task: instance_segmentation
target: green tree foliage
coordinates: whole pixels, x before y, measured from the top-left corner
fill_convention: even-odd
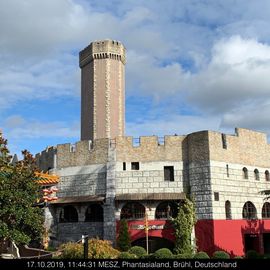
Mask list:
[[[169,259],[173,258],[173,255],[171,251],[167,248],[162,248],[160,249],[156,251],[155,250],[154,257],[157,259]]]
[[[130,249],[131,245],[131,240],[128,229],[128,224],[126,220],[125,219],[121,219],[123,220],[120,220],[119,233],[117,239],[117,248],[121,251],[128,251]]]
[[[203,251],[196,253],[193,258],[196,259],[209,259],[210,258],[206,252],[201,252]]]
[[[213,254],[212,258],[215,259],[230,259],[230,256],[227,252],[223,251],[215,251]]]
[[[137,256],[137,258],[141,258],[147,254],[145,249],[143,247],[139,246],[134,246],[129,249],[129,253],[133,254]]]
[[[29,243],[30,240],[35,240],[40,239],[43,229],[43,217],[41,209],[32,206],[36,201],[38,195],[39,187],[37,183],[37,179],[34,174],[36,169],[34,159],[30,153],[26,150],[22,152],[23,156],[23,160],[13,165],[10,163],[11,159],[7,145],[7,140],[4,139],[0,132],[0,240],[11,240],[18,244],[23,243]]]
[[[175,237],[176,239],[174,253],[177,254],[192,254],[193,252],[193,248],[191,240],[191,235],[193,227],[196,222],[194,205],[192,201],[186,198],[185,200],[184,200],[180,203],[177,216],[173,221],[175,229]]]

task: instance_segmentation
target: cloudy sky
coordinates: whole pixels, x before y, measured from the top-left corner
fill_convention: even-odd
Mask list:
[[[61,143],[78,141],[80,136],[80,70],[78,66],[78,52],[92,41],[109,38],[121,41],[127,49],[126,80],[126,136],[184,134],[207,129],[230,133],[234,133],[234,127],[243,127],[265,132],[270,136],[270,0],[165,0],[110,0],[0,0],[0,127],[7,139],[12,153],[18,153],[24,149],[29,149],[32,153],[36,153],[51,145]]]

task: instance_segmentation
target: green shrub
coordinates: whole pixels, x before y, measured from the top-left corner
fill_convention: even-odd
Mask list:
[[[177,254],[172,257],[175,259],[192,259],[193,258],[193,254]]]
[[[143,247],[139,246],[134,246],[130,248],[128,252],[132,254],[134,254],[138,257],[136,258],[140,258],[145,255],[146,255],[146,251]]]
[[[247,252],[245,256],[245,258],[250,259],[256,259],[260,258],[260,255],[254,250],[251,250],[247,251]]]
[[[243,257],[241,256],[235,256],[234,259],[243,259]]]
[[[154,253],[150,253],[152,254],[146,254],[141,257],[141,259],[155,259],[155,257]]]
[[[83,258],[83,248],[82,244],[71,242],[67,242],[69,243],[63,244],[60,246],[60,250],[62,250],[62,255],[61,253],[60,258],[65,259],[79,259]]]
[[[123,220],[120,220],[119,231],[117,239],[117,248],[121,251],[128,251],[130,249],[131,245],[131,240],[130,235],[128,229],[128,224],[126,220],[125,219],[121,219]]]
[[[168,259],[173,258],[173,254],[172,253],[169,249],[165,248],[162,248],[158,250],[154,253],[155,258],[158,259]]]
[[[263,257],[265,259],[270,259],[270,254],[264,254]]]
[[[230,259],[230,255],[227,253],[223,251],[215,251],[213,254],[212,258],[215,259]]]
[[[196,259],[209,259],[210,258],[206,252],[199,252],[195,254],[193,258]]]
[[[121,252],[118,258],[121,259],[135,259],[138,257],[136,255],[128,252]]]
[[[106,240],[92,239],[91,238],[88,242],[88,258],[91,259],[115,259],[119,257],[120,252],[112,247],[111,242]]]

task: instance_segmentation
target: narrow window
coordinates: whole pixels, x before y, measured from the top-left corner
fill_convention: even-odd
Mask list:
[[[174,181],[174,167],[172,166],[164,166],[164,180],[167,181]]]
[[[123,169],[125,172],[126,168],[126,162],[123,162]]]
[[[222,133],[221,136],[222,134],[222,143],[223,149],[227,149],[227,144],[226,135]]]
[[[265,179],[266,181],[270,181],[269,171],[267,169],[265,172]]]
[[[254,173],[255,180],[260,180],[259,173],[258,169],[256,169],[255,168]]]
[[[131,169],[134,170],[139,170],[139,162],[131,162]]]
[[[248,179],[248,171],[246,167],[244,167],[243,170],[243,177],[244,179]]]
[[[227,177],[229,177],[229,165],[227,163],[226,168]]]
[[[231,205],[230,201],[227,200],[225,203],[225,209],[226,219],[232,219],[231,210]]]
[[[219,192],[214,192],[214,199],[215,201],[219,201]]]

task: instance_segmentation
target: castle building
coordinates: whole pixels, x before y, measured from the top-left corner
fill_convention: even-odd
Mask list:
[[[50,147],[36,155],[38,165],[41,170],[61,176],[58,185],[58,200],[51,202],[46,211],[46,223],[49,228],[51,242],[57,244],[68,241],[78,241],[83,234],[109,240],[115,243],[119,219],[127,218],[133,245],[145,245],[144,217],[147,212],[149,227],[149,250],[153,251],[161,247],[173,248],[175,237],[170,218],[176,216],[178,203],[190,192],[194,196],[197,220],[195,227],[195,236],[198,248],[211,254],[216,250],[224,250],[233,255],[242,255],[248,250],[253,249],[263,253],[270,253],[270,205],[259,192],[270,188],[270,146],[267,142],[266,134],[250,130],[237,128],[234,134],[230,135],[212,131],[202,131],[180,136],[167,136],[160,138],[153,136],[140,137],[138,142],[132,137],[124,136],[124,80],[125,48],[119,41],[105,40],[92,43],[80,53],[80,65],[82,72],[82,127],[81,140],[74,145],[68,144],[60,144],[55,147]]]

